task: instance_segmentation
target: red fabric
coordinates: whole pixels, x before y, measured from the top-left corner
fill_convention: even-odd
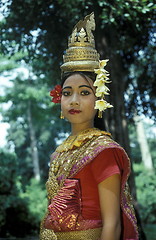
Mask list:
[[[100,206],[98,194],[98,184],[107,178],[115,174],[119,174],[121,175],[121,179],[125,178],[129,169],[128,159],[123,156],[123,151],[117,148],[110,148],[104,150],[90,163],[83,168],[79,173],[74,176],[74,178],[79,179],[81,188],[82,200],[82,215],[84,219],[101,219],[100,208]],[[125,214],[122,211],[122,219],[121,238],[119,239],[126,240],[134,240],[139,239],[136,237],[136,233],[132,224]]]
[[[104,150],[90,163],[82,169],[79,173],[74,176],[74,178],[79,179],[81,188],[82,198],[82,216],[86,219],[101,219],[100,208],[98,193],[98,184],[107,178],[115,174],[121,174],[122,172],[122,154],[120,150],[121,149],[114,148],[110,148]]]

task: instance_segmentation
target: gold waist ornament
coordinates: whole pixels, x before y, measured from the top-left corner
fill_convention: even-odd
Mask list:
[[[40,240],[96,240],[100,238],[101,234],[102,228],[93,228],[95,229],[90,229],[81,231],[77,231],[63,232],[55,232],[54,234],[53,230],[48,229],[44,229],[40,236]]]

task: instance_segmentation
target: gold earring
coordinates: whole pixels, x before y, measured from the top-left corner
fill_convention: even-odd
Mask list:
[[[64,117],[62,111],[61,111],[60,115],[60,119],[64,119]]]

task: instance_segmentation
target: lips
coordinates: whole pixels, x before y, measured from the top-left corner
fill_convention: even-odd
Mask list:
[[[81,111],[80,110],[70,109],[69,112],[71,114],[79,114]]]

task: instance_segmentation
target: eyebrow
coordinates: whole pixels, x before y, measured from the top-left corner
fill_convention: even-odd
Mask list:
[[[86,87],[91,89],[92,90],[93,90],[90,86],[86,85],[80,85],[79,88]],[[73,89],[72,88],[71,86],[67,86],[62,89],[63,90],[67,88]]]
[[[86,85],[80,85],[79,88],[83,87],[87,87],[91,89],[92,89],[90,86]]]
[[[63,88],[62,87],[62,91],[67,88],[73,89],[72,88],[71,86],[67,86]]]

